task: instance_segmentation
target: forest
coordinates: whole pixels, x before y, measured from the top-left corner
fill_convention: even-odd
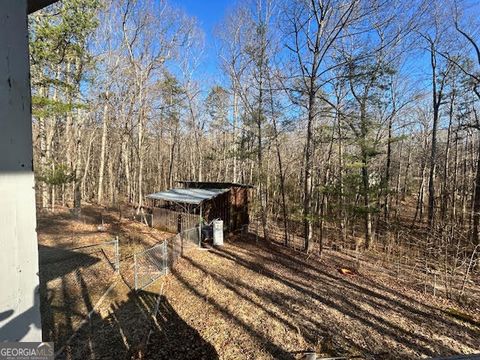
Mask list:
[[[59,206],[68,206],[79,214],[84,203],[114,207],[129,204],[141,214],[146,194],[174,187],[177,180],[228,181],[255,185],[255,195],[251,203],[251,220],[266,241],[276,240],[321,254],[325,247],[380,252],[389,259],[405,265],[418,265],[442,272],[447,295],[463,297],[469,273],[476,271],[480,252],[480,5],[474,0],[242,0],[231,4],[211,35],[202,30],[202,24],[176,2],[145,0],[65,0],[29,16],[32,95],[34,162],[38,208],[51,213]],[[459,275],[463,281],[453,282]]]

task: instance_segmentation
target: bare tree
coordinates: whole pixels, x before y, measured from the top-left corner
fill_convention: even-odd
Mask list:
[[[329,71],[331,65],[327,64],[327,56],[342,33],[351,23],[357,19],[354,15],[358,9],[359,1],[351,0],[332,2],[326,2],[314,0],[308,1],[299,0],[287,5],[285,9],[286,19],[286,30],[291,40],[286,46],[295,55],[297,72],[294,79],[300,87],[298,91],[307,98],[304,104],[307,114],[306,135],[305,139],[303,179],[303,214],[305,246],[305,251],[309,250],[313,233],[312,225],[313,221],[311,212],[312,200],[313,136],[313,127],[318,114],[318,96],[322,86],[322,76]]]

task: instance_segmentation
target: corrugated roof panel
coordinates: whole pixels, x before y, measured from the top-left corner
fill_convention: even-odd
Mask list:
[[[159,192],[147,195],[146,197],[152,199],[168,201],[180,203],[184,203],[197,205],[203,202],[203,201],[212,199],[217,196],[226,192],[230,190],[228,188],[224,189],[211,189],[189,188],[176,188],[161,192]]]
[[[245,184],[233,182],[211,182],[203,181],[177,180],[177,182],[188,186],[192,186],[193,184],[197,185],[206,186],[204,187],[211,186],[212,188],[216,188],[220,187],[224,188],[231,187],[254,188],[254,186],[249,184]]]

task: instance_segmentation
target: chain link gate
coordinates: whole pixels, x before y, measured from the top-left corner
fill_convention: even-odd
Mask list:
[[[142,252],[134,254],[134,278],[135,290],[143,289],[161,276],[167,274],[168,270],[168,240],[164,240],[162,243],[152,247]]]
[[[141,290],[156,280],[161,276],[167,274],[168,272],[182,255],[184,248],[199,247],[201,243],[201,234],[199,228],[195,227],[181,232],[180,233],[165,240],[161,243],[141,252],[134,254],[134,280],[135,290]]]

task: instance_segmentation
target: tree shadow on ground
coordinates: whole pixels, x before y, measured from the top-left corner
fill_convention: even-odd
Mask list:
[[[267,338],[260,332],[243,320],[236,316],[224,306],[223,306],[213,299],[209,299],[209,304],[213,306],[219,313],[230,320],[236,325],[243,329],[250,335],[261,342],[266,352],[270,354],[274,359],[289,360],[293,360],[294,358],[293,354],[274,343]],[[204,297],[201,291],[185,277],[180,272],[173,271],[173,274],[180,283],[193,295],[203,300]]]
[[[341,347],[337,352],[342,353],[351,348],[357,349],[370,358],[380,359],[387,358],[415,358],[419,356],[429,356],[455,354],[455,350],[450,346],[449,341],[440,341],[438,336],[429,336],[423,331],[426,327],[442,336],[473,348],[479,346],[478,331],[440,315],[440,310],[419,302],[404,294],[399,293],[369,279],[350,279],[336,273],[334,269],[328,269],[317,260],[311,261],[301,261],[297,253],[275,245],[268,246],[261,242],[257,244],[248,239],[223,248],[211,249],[213,254],[233,262],[288,289],[285,293],[257,288],[251,283],[245,282],[240,279],[212,272],[207,266],[187,257],[189,264],[211,277],[220,284],[268,314],[290,327],[296,326],[293,322],[302,324],[302,332],[311,344],[320,336],[324,338],[331,337],[338,339]],[[357,341],[331,319],[321,313],[322,308],[332,312],[339,312],[344,319],[360,328],[368,328],[370,332],[378,334],[378,340],[358,333]],[[320,313],[307,316],[298,310],[313,302]],[[405,319],[408,323],[407,327],[398,323],[391,315]],[[240,324],[250,332],[249,325]],[[407,348],[411,353],[407,354],[402,348]],[[391,344],[392,348],[385,348],[385,344]],[[284,349],[275,349],[280,354]],[[256,299],[262,299],[261,303]]]
[[[89,267],[98,263],[100,259],[91,255],[64,249],[39,245],[39,269],[40,291],[40,307],[42,319],[42,332],[44,341],[52,341],[58,344],[63,343],[74,332],[74,318],[83,318],[84,315],[75,309],[75,296],[66,278],[70,274],[74,273],[77,279],[81,276],[80,269]],[[48,282],[59,279],[59,284],[52,289],[48,287]]]
[[[104,258],[74,251],[40,245],[40,287],[42,320],[44,340],[54,342],[60,359],[102,358],[107,359],[209,359],[216,360],[218,356],[213,346],[202,338],[198,332],[181,319],[165,297],[146,291],[133,292],[124,287],[125,300],[112,303],[108,311],[104,311],[104,316],[94,310],[95,302],[93,291],[103,293],[107,288],[96,289],[103,280],[107,280],[107,284],[113,280],[113,273],[98,273],[98,277],[112,276],[111,280],[85,278],[87,270],[91,273],[100,262],[108,262]],[[56,282],[53,288],[48,286],[50,281]],[[11,313],[6,312],[0,315],[7,318]],[[157,316],[151,316],[156,310]]]
[[[150,359],[179,359],[192,360],[203,359],[214,360],[219,358],[215,348],[208,342],[204,340],[198,332],[189,325],[178,315],[164,295],[159,298],[158,314],[156,318],[158,325],[151,334],[145,354],[145,358]]]
[[[81,327],[75,337],[58,358],[63,359],[92,358],[99,359],[163,359],[167,360],[196,359],[218,360],[218,355],[215,349],[210,343],[203,339],[201,335],[181,318],[165,297],[148,291],[129,292],[125,301],[116,302],[111,305],[108,316],[102,318],[99,313],[94,312],[88,323]]]

